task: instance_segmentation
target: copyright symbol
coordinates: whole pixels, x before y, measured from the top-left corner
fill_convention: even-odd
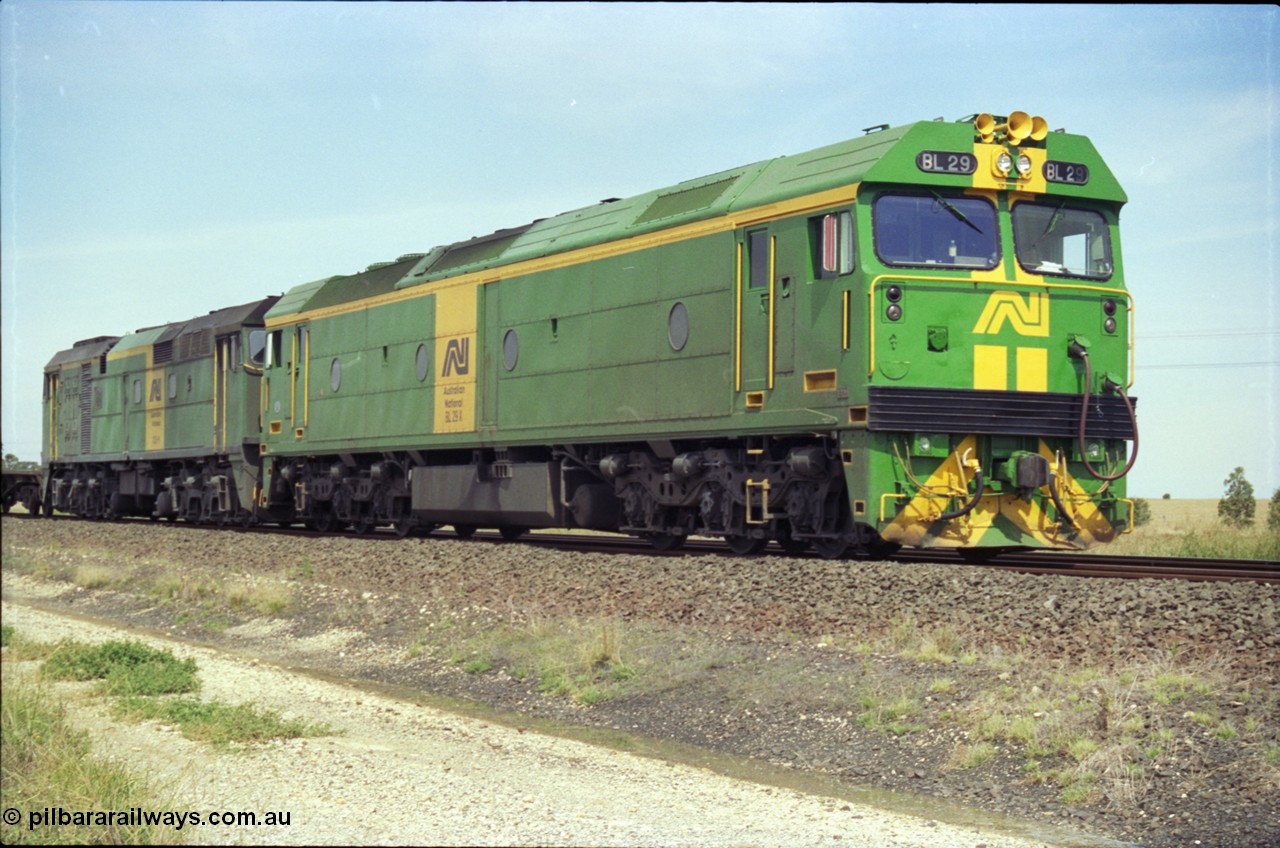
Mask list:
[[[21,812],[15,808],[6,808],[3,812],[3,819],[4,823],[12,826],[20,823],[21,819]]]

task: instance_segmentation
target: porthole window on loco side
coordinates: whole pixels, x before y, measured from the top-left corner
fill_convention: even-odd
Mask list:
[[[885,265],[992,269],[1000,263],[999,233],[995,206],[984,198],[933,195],[884,194],[876,198],[873,205],[873,231],[876,254]]]
[[[425,382],[429,372],[429,354],[426,343],[418,345],[415,359],[416,373],[416,377],[419,382]]]
[[[514,329],[510,329],[506,333],[503,340],[503,358],[504,366],[507,371],[512,371],[516,366],[519,356],[519,342],[518,335]]]
[[[1013,205],[1012,219],[1016,255],[1020,265],[1028,272],[1046,275],[1106,279],[1112,275],[1113,267],[1108,224],[1101,214],[1092,210],[1069,208],[1062,204],[1050,205],[1026,202]]]
[[[683,350],[689,339],[689,317],[687,308],[683,302],[676,302],[670,310],[668,320],[668,335],[669,343],[673,350],[677,352]]]
[[[334,393],[339,391],[341,383],[342,373],[342,368],[339,359],[335,358],[331,362],[330,381],[331,388]]]

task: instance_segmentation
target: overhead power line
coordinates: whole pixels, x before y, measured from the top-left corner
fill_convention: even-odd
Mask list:
[[[1136,365],[1136,371],[1141,372],[1155,370],[1180,369],[1232,368],[1257,367],[1271,367],[1280,366],[1280,361],[1273,361],[1269,362],[1262,361],[1258,362],[1226,362],[1167,364],[1157,365]]]

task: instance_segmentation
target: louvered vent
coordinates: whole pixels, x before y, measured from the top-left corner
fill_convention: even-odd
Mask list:
[[[659,195],[633,223],[637,225],[703,209],[714,203],[737,179],[737,175],[723,179],[700,186],[683,189]]]
[[[80,450],[83,455],[91,452],[92,391],[92,364],[86,362],[80,366],[80,393],[79,400],[80,422]]]
[[[179,355],[182,360],[198,358],[210,355],[212,350],[211,345],[211,333],[207,328],[196,333],[181,336]]]

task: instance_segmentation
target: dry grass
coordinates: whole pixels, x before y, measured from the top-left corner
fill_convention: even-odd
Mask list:
[[[1258,499],[1254,525],[1246,529],[1229,528],[1220,521],[1217,512],[1218,499],[1147,499],[1151,512],[1151,521],[1095,551],[1123,555],[1217,557],[1237,559],[1280,559],[1280,534],[1266,529],[1268,501]]]

